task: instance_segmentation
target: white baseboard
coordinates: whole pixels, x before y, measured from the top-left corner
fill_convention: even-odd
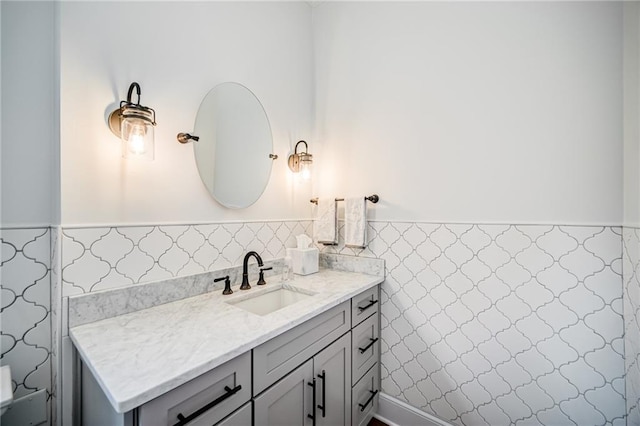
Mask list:
[[[409,405],[402,401],[381,392],[379,399],[379,406],[378,411],[374,416],[390,426],[452,426],[451,424]]]

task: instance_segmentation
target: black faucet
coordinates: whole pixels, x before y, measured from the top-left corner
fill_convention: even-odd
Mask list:
[[[239,290],[247,290],[251,288],[251,287],[248,281],[248,261],[251,256],[255,257],[260,267],[264,266],[262,259],[258,253],[254,251],[249,251],[245,256],[243,262],[243,276],[242,283]]]

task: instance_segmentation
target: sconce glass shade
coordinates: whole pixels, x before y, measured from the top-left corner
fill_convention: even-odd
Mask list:
[[[122,147],[122,154],[123,158],[143,158],[149,160],[153,160],[155,151],[154,130],[155,123],[155,111],[151,108],[140,105],[140,86],[135,81],[129,88],[127,100],[120,102],[120,108],[112,112],[109,117],[109,126],[112,132],[121,139]],[[131,102],[131,97],[135,88],[138,96],[138,103]]]
[[[303,180],[310,180],[311,176],[312,155],[308,153],[308,144],[304,141],[299,141],[296,145],[294,150],[294,154],[291,154],[288,159],[288,165],[291,171],[295,173],[299,173]],[[305,146],[305,152],[299,153],[297,151],[298,147],[302,142]]]
[[[312,156],[309,154],[299,154],[299,172],[302,179],[306,181],[311,179],[311,175]]]
[[[122,142],[122,154],[123,158],[140,157],[150,160],[154,159],[155,144],[154,139],[154,127],[151,112],[124,106],[122,110],[120,133]]]

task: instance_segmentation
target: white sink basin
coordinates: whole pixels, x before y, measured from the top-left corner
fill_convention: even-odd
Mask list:
[[[314,293],[303,291],[293,287],[280,285],[267,290],[258,294],[250,295],[226,302],[227,303],[258,315],[264,316],[301,301],[312,297]]]

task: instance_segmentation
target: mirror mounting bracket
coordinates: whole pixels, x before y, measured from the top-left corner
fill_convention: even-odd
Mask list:
[[[178,133],[177,138],[178,141],[183,144],[187,143],[191,140],[195,141],[195,142],[199,141],[199,137],[197,136],[192,135],[188,133]]]

